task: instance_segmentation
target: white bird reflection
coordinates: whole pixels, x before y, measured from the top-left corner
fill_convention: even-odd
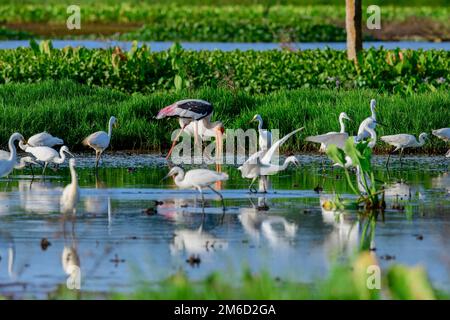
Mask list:
[[[35,181],[33,182],[20,180],[18,183],[19,194],[21,205],[25,211],[29,213],[46,214],[59,212],[60,208],[59,199],[62,193],[63,188],[59,186],[56,186],[50,182],[40,181]]]
[[[69,276],[66,281],[67,288],[72,289],[81,289],[81,268],[80,259],[77,248],[77,244],[75,234],[75,226],[74,221],[63,220],[63,230],[64,238],[65,242],[63,250],[61,254],[61,260],[62,266],[64,273]],[[68,221],[71,226],[70,238],[68,241],[67,237],[66,224]]]
[[[0,257],[7,257],[6,262],[7,260],[7,269],[8,275],[11,280],[15,280],[16,278],[16,273],[14,272],[15,252],[15,247],[14,240],[12,236],[9,232],[0,231]],[[0,265],[1,267],[1,263],[3,259],[1,259],[0,261]],[[3,252],[5,252],[8,254],[3,254]]]
[[[201,226],[197,229],[183,229],[175,231],[173,242],[170,245],[170,252],[175,253],[180,251],[184,251],[190,254],[197,254],[217,251],[218,250],[223,250],[228,248],[228,241],[219,238],[208,232],[204,231],[204,223],[202,222]]]
[[[437,188],[446,190],[449,195],[450,193],[450,174],[447,172],[446,172],[432,179],[432,186],[435,188]]]
[[[326,210],[322,207],[325,201],[334,199],[334,196],[330,195],[320,195],[320,203],[322,211],[322,216],[324,223],[333,226],[333,229],[324,242],[324,249],[330,254],[335,253],[351,255],[358,248],[360,239],[359,234],[359,222],[357,221],[353,222],[346,218],[344,213],[331,210]]]
[[[422,186],[412,186],[408,184],[403,181],[399,181],[391,184],[389,184],[384,187],[384,193],[386,198],[394,198],[397,200],[410,200],[417,197],[418,199],[423,200],[425,197],[424,190]]]
[[[294,238],[298,227],[295,223],[289,223],[284,217],[268,215],[262,211],[262,209],[267,210],[268,208],[264,197],[258,197],[258,206],[256,206],[252,203],[252,208],[239,208],[240,213],[238,217],[246,233],[250,235],[254,240],[259,241],[262,235],[267,240],[272,247],[284,247],[288,246],[290,241]],[[277,227],[282,225],[282,228]]]

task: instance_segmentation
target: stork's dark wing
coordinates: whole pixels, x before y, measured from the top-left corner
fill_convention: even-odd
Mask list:
[[[185,118],[189,118],[195,120],[200,120],[211,114],[213,112],[213,108],[212,104],[206,101],[202,100],[192,99],[184,100],[176,102],[177,106],[180,110],[179,117]]]

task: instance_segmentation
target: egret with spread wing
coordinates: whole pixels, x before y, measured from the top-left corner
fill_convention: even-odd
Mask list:
[[[296,133],[304,129],[305,128],[299,128],[288,134],[284,137],[276,142],[266,151],[259,151],[251,156],[238,168],[241,172],[243,178],[253,179],[249,187],[250,191],[253,192],[252,186],[255,181],[258,177],[265,176],[273,175],[281,171],[285,170],[290,163],[298,164],[298,160],[293,156],[288,157],[282,165],[277,165],[271,163],[272,158],[280,146]]]

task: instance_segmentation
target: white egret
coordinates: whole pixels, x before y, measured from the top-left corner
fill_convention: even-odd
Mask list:
[[[60,209],[61,213],[71,213],[75,214],[77,205],[79,201],[80,195],[80,190],[78,184],[78,179],[75,167],[77,162],[73,158],[69,160],[69,165],[71,176],[71,183],[65,187],[62,195],[60,199]]]
[[[333,133],[307,137],[305,140],[311,142],[320,143],[325,145],[325,152],[330,145],[334,145],[338,148],[342,150],[344,149],[346,142],[350,136],[345,132],[343,133]],[[375,146],[377,137],[376,133],[373,128],[372,130],[373,124],[376,121],[368,118],[368,121],[364,123],[364,131],[369,133],[371,140],[369,143],[369,147],[372,148]],[[353,137],[355,142],[361,141],[357,137]]]
[[[110,144],[112,133],[112,128],[117,124],[117,120],[113,115],[109,121],[109,128],[107,133],[103,131],[99,131],[92,134],[83,140],[83,145],[88,146],[95,150],[96,154],[96,168],[98,168],[99,162],[101,158],[103,152],[107,149]]]
[[[258,114],[256,114],[251,121],[251,122],[258,121],[258,130],[259,138],[258,136],[259,151],[266,151],[271,147],[272,143],[272,134],[269,130],[265,129],[263,129],[263,122],[262,117]],[[259,190],[265,191],[269,186],[269,178],[266,176],[261,176],[260,180],[259,181]]]
[[[369,132],[370,138],[368,145],[369,148],[373,149],[376,144],[377,140],[377,135],[374,129],[373,129],[368,126],[365,128],[366,132]],[[353,162],[351,158],[349,156],[345,156],[345,165],[344,163],[345,168],[348,168],[353,166]],[[355,144],[363,142],[360,140],[358,141],[357,137],[354,137],[353,136]],[[338,166],[341,167],[343,166],[335,162],[334,166]],[[370,124],[373,120],[367,122],[367,125],[371,125]]]
[[[219,196],[221,199],[223,207],[225,210],[224,200],[222,195],[211,186],[212,185],[219,181],[225,181],[229,179],[228,174],[214,171],[206,169],[196,169],[190,170],[185,173],[184,170],[179,167],[173,167],[169,172],[165,178],[169,177],[174,176],[175,183],[179,188],[184,189],[197,189],[200,193],[202,197],[203,205],[204,201],[203,188],[208,188]]]
[[[57,137],[55,137],[50,134],[46,132],[42,132],[35,135],[34,135],[27,140],[27,144],[32,147],[44,146],[49,147],[53,147],[57,145],[61,145],[65,144],[63,140]]]
[[[359,127],[358,131],[357,140],[362,140],[368,138],[369,138],[370,134],[368,130],[366,129],[369,128],[375,130],[377,124],[376,117],[376,100],[372,99],[370,103],[371,115],[371,116],[362,121]]]
[[[450,142],[450,128],[442,128],[440,129],[432,130],[432,134],[446,142]],[[450,149],[449,149],[446,154],[446,157],[450,157]]]
[[[241,172],[243,178],[253,179],[249,187],[250,191],[253,191],[252,186],[255,181],[258,177],[265,176],[273,175],[281,171],[285,170],[290,163],[298,164],[299,163],[296,157],[292,156],[286,158],[285,162],[281,165],[272,164],[271,161],[277,149],[294,134],[304,129],[305,128],[299,128],[288,134],[284,137],[276,142],[266,151],[259,151],[251,156],[238,168]],[[264,190],[266,193],[267,189]]]
[[[38,163],[36,163],[34,158],[30,156],[28,156],[20,158],[19,163],[16,163],[15,167],[14,165],[14,169],[18,170],[22,170],[23,169],[29,164],[32,169],[31,165],[33,164],[38,165]],[[10,156],[10,152],[0,150],[0,160],[8,160]]]
[[[340,132],[339,131],[340,134],[344,134],[346,133],[346,129],[344,120],[348,120],[351,121],[351,120],[345,112],[341,112],[339,116]],[[326,152],[326,145],[322,143],[320,147],[319,152]],[[329,132],[325,134],[328,135],[333,135],[338,133],[338,132]]]
[[[272,135],[270,131],[266,129],[263,129],[263,122],[262,117],[258,114],[256,114],[251,121],[252,122],[258,121],[258,130],[259,136],[258,140],[259,146],[259,150],[262,151],[268,150],[271,147],[272,143]]]
[[[415,148],[422,147],[425,143],[428,136],[426,133],[421,133],[419,136],[419,140],[416,140],[415,136],[408,134],[398,134],[394,135],[382,136],[380,139],[386,143],[395,147],[395,148],[389,155],[386,165],[388,167],[391,154],[399,150],[400,150],[400,164],[404,149],[409,148]]]
[[[10,137],[8,145],[10,153],[8,159],[0,159],[0,177],[4,177],[9,175],[13,170],[17,163],[17,150],[15,144],[16,141],[20,141],[23,142],[24,140],[23,136],[19,133],[15,133]]]
[[[47,167],[49,163],[53,163],[58,165],[64,163],[66,158],[66,153],[73,157],[75,156],[69,151],[67,146],[61,147],[59,154],[55,149],[48,147],[34,147],[26,146],[24,150],[28,153],[30,153],[39,161],[43,162],[44,164],[42,175],[44,175]]]

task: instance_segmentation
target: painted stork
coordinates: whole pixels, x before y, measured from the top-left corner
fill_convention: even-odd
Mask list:
[[[198,137],[202,138],[211,136],[215,136],[216,140],[216,154],[221,155],[224,127],[221,121],[211,122],[211,117],[213,112],[213,108],[212,104],[204,100],[192,99],[188,99],[184,100],[178,101],[160,110],[155,119],[162,119],[168,117],[176,117],[178,118],[181,129],[174,141],[165,159],[169,159],[175,146],[176,142],[183,131],[184,131],[194,136],[195,143],[198,144]]]

